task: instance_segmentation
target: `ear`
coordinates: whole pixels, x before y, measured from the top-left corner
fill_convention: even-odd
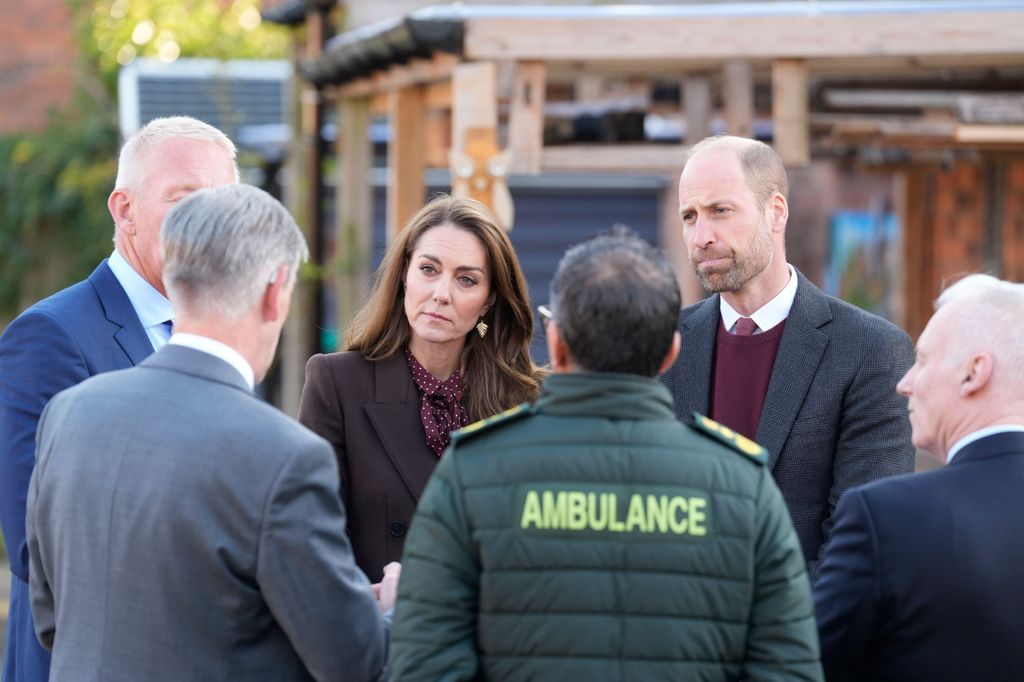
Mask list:
[[[552,321],[547,323],[546,334],[547,347],[552,371],[558,373],[571,372],[572,366],[568,347],[565,343],[557,323]]]
[[[971,357],[964,367],[964,377],[961,382],[960,391],[960,397],[965,398],[973,396],[982,390],[987,384],[992,376],[993,364],[993,357],[987,353],[982,353]]]
[[[789,213],[788,208],[788,203],[785,197],[779,192],[774,192],[768,202],[768,219],[772,232],[777,233],[784,233],[788,218]]]
[[[675,362],[679,354],[681,346],[681,336],[679,331],[674,332],[672,342],[668,351],[659,368],[658,373],[659,376],[667,371]]]
[[[288,267],[283,265],[275,270],[265,288],[260,304],[261,317],[264,322],[277,321],[283,310],[288,310],[280,305],[282,297],[288,296],[289,292],[285,290],[288,279]]]
[[[118,230],[125,234],[134,235],[136,231],[136,227],[134,221],[134,213],[130,196],[124,189],[116,189],[108,196],[108,209]]]

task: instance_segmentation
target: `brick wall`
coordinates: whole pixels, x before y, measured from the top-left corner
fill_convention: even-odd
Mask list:
[[[70,13],[64,0],[33,0],[29,2],[8,3],[7,11],[0,25],[0,134],[5,134],[37,130],[45,125],[47,112],[68,102],[73,89],[74,45]]]

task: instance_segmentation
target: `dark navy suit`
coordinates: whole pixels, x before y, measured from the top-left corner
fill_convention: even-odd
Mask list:
[[[153,347],[120,283],[104,260],[88,278],[32,306],[11,323],[0,338],[0,520],[12,570],[10,610],[2,680],[6,682],[31,682],[48,679],[49,654],[40,646],[34,631],[29,598],[28,555],[25,531],[26,496],[35,458],[35,431],[40,414],[51,397],[93,375],[136,365],[153,352]]]
[[[986,680],[1024,680],[1024,433],[998,433],[973,442],[960,451],[945,469],[893,478],[849,490],[838,504],[832,538],[814,591],[823,662],[829,682],[847,680]]]

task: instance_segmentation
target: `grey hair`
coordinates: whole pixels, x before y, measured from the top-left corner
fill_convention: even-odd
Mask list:
[[[138,189],[140,163],[148,150],[161,143],[169,140],[186,139],[211,142],[225,150],[234,162],[237,152],[235,145],[223,132],[212,126],[197,119],[187,116],[174,116],[153,119],[139,130],[125,143],[120,152],[118,163],[118,171],[115,183],[115,189]],[[234,167],[236,182],[239,178],[237,163]]]
[[[740,160],[746,182],[762,208],[766,206],[772,195],[777,192],[787,199],[789,190],[787,174],[782,160],[771,146],[758,140],[726,135],[716,135],[700,141],[687,150],[684,165],[697,154],[707,151],[725,150],[733,152]]]
[[[1024,322],[1024,284],[1009,282],[984,274],[972,274],[961,279],[943,290],[935,302],[935,309],[938,310],[955,303],[960,308],[956,332],[959,342],[953,347],[962,352],[971,352],[973,345],[982,344],[997,358],[1001,374],[1011,373],[1024,380],[1024,337],[1019,329]]]
[[[308,258],[308,250],[304,236],[285,207],[266,192],[253,186],[238,184],[200,190],[190,194],[168,212],[161,229],[160,242],[164,262],[163,279],[173,306],[195,315],[219,314],[230,320],[237,320],[251,310],[280,266],[288,266],[290,281],[294,281],[299,264]]]

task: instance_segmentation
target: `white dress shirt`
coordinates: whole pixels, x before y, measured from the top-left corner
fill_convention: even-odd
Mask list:
[[[115,249],[108,261],[108,265],[125,292],[155,350],[161,348],[169,339],[170,331],[164,323],[173,319],[174,314],[169,300],[138,274],[119,252]]]
[[[980,429],[969,434],[958,440],[949,450],[947,456],[947,464],[951,462],[953,459],[963,448],[972,443],[988,436],[1006,432],[1024,432],[1024,425],[1016,424],[1005,424],[992,426]]]
[[[250,390],[253,390],[255,382],[254,371],[252,367],[239,352],[224,343],[199,335],[187,333],[175,333],[170,337],[169,344],[185,346],[214,356],[228,363],[240,374]]]
[[[789,272],[789,279],[785,287],[779,293],[750,316],[757,326],[754,334],[768,331],[782,322],[787,318],[795,299],[798,280],[795,270],[792,265],[787,264]],[[724,328],[732,332],[737,320],[743,316],[729,305],[724,297],[720,296],[720,312]]]

